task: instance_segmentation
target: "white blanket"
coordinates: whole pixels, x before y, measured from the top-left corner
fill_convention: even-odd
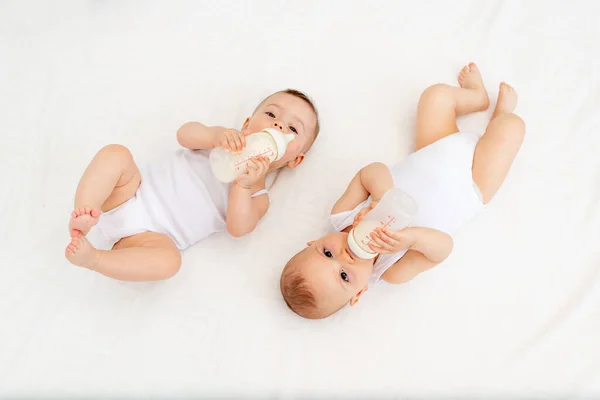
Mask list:
[[[238,397],[430,397],[436,394],[463,397],[600,396],[600,131],[600,36],[598,3],[578,1],[523,2],[311,1],[73,1],[8,1],[0,2],[0,167],[2,228],[0,236],[0,397]],[[287,259],[308,241],[325,233],[327,213],[357,169],[371,161],[396,162],[412,152],[417,99],[424,88],[439,81],[454,84],[459,68],[469,61],[477,61],[492,99],[502,79],[513,85],[520,95],[517,111],[527,122],[527,137],[506,183],[486,211],[460,231],[450,260],[402,286],[375,286],[355,305],[324,321],[302,320],[287,309],[279,293],[279,274]],[[78,179],[95,152],[108,142],[128,145],[140,165],[176,150],[175,131],[187,120],[238,127],[265,95],[288,86],[304,90],[314,98],[322,114],[322,134],[300,169],[283,173],[271,192],[272,207],[255,232],[241,240],[218,234],[186,251],[180,273],[161,283],[122,283],[70,265],[62,255],[68,240],[67,224]],[[489,111],[461,119],[460,128],[482,132],[495,104]]]

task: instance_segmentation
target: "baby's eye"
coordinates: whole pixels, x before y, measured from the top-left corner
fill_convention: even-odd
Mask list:
[[[266,112],[265,114],[272,118],[275,118],[275,115],[271,112]]]
[[[328,258],[333,258],[333,254],[328,250],[324,250],[324,255]]]
[[[348,275],[345,273],[347,272],[341,271],[340,275],[342,279],[346,282],[348,282]]]
[[[296,128],[292,126],[289,127],[289,128],[292,132],[296,134],[298,133]]]

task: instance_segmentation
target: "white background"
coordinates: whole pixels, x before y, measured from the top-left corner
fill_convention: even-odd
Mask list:
[[[84,397],[356,397],[371,398],[444,395],[463,396],[600,396],[600,161],[599,5],[575,1],[526,2],[312,1],[16,1],[0,1],[0,214],[0,396]],[[517,111],[527,122],[527,138],[505,184],[492,204],[456,235],[454,254],[447,262],[406,285],[373,287],[356,306],[323,321],[304,321],[288,311],[279,293],[279,274],[287,258],[327,230],[326,215],[355,172],[369,161],[398,162],[412,151],[416,106],[420,92],[435,82],[454,84],[459,69],[470,60],[478,63],[491,97],[495,99],[499,82],[506,79],[520,94]],[[70,265],[62,255],[68,240],[67,223],[78,178],[95,152],[108,142],[128,145],[140,165],[177,150],[175,131],[187,120],[238,127],[265,95],[288,86],[304,90],[315,99],[322,116],[322,133],[302,167],[284,173],[271,192],[272,208],[253,234],[240,240],[217,234],[185,252],[183,267],[176,277],[161,283],[122,283]],[[491,110],[460,120],[461,128],[482,133]]]

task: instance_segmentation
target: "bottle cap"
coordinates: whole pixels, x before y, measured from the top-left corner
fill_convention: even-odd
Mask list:
[[[348,244],[348,245],[353,254],[362,259],[371,259],[377,256],[377,253],[374,253],[366,251],[359,246],[354,237],[354,229],[353,229],[349,232],[347,240]]]

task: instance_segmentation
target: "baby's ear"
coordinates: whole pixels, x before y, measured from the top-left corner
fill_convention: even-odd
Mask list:
[[[367,291],[368,290],[368,286],[366,285],[365,287],[358,292],[355,296],[350,299],[350,306],[354,306],[359,300],[363,293]]]
[[[290,168],[295,168],[299,166],[303,161],[305,157],[306,156],[302,153],[295,157],[295,159],[288,162],[287,165]]]
[[[250,117],[247,117],[243,125],[241,130],[244,131],[242,130],[247,130],[250,122]]]

